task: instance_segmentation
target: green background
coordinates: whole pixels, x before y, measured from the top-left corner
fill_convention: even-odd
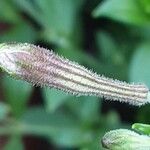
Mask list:
[[[144,83],[150,87],[150,1],[148,0],[56,0],[0,0],[0,43],[7,42],[26,42],[35,44],[52,50],[59,54],[84,66],[100,74],[104,74],[105,76],[129,82]],[[102,148],[100,141],[102,137],[107,131],[120,128],[129,128],[135,122],[150,123],[149,113],[150,114],[149,105],[140,107],[134,107],[127,104],[116,102],[106,101],[102,99],[94,97],[75,97],[51,88],[43,88],[35,87],[22,81],[17,81],[7,76],[1,72],[0,85],[0,141],[0,149],[9,150],[76,150],[101,150]]]

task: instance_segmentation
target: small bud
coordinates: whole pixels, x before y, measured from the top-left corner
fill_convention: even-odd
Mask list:
[[[150,137],[146,136],[147,135],[142,135],[138,134],[133,131],[132,131],[125,129],[120,129],[116,130],[113,130],[105,134],[102,139],[102,146],[107,149],[110,150],[150,150]]]
[[[24,80],[31,83],[35,85],[53,87],[64,91],[70,93],[78,95],[92,95],[100,97],[104,97],[106,99],[113,100],[117,100],[123,102],[127,102],[131,104],[139,106],[150,102],[150,94],[148,89],[146,85],[140,84],[129,84],[125,82],[122,82],[101,76],[95,73],[76,63],[64,58],[57,55],[51,51],[31,44],[11,43],[7,43],[5,44],[0,44],[0,67],[4,70],[9,74],[16,78]]]

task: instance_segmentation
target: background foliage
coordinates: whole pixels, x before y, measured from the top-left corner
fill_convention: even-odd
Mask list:
[[[150,33],[150,0],[71,0],[0,0],[0,42],[27,42],[36,44],[54,50],[55,52],[81,64],[101,74],[114,78],[131,82],[142,82],[150,86]],[[127,128],[134,122],[150,123],[149,115],[150,111],[149,106],[144,106],[140,108],[114,102],[107,101],[94,97],[75,97],[54,89],[33,87],[29,84],[22,81],[17,81],[12,79],[1,73],[0,116],[0,120],[1,124],[0,129],[1,148],[5,150],[29,150],[31,149],[38,150],[42,149],[47,150],[51,149],[58,150],[98,150],[102,149],[100,142],[101,138],[106,131],[119,128]]]

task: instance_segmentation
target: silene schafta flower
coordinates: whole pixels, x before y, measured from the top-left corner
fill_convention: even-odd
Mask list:
[[[93,72],[78,64],[60,56],[59,56],[52,51],[30,44],[24,43],[4,43],[0,45],[0,67],[4,70],[10,75],[18,79],[21,79],[33,84],[33,85],[53,87],[75,95],[91,95],[95,96],[102,97],[109,100],[115,100],[123,102],[127,102],[131,104],[139,106],[150,102],[150,97],[149,90],[147,86],[143,84],[129,84],[125,82],[122,82],[101,76]]]

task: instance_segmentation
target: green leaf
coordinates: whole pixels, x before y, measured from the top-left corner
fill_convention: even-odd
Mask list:
[[[52,140],[55,144],[63,146],[72,147],[77,147],[89,142],[91,142],[92,138],[93,135],[91,131],[84,130],[80,125],[79,121],[71,115],[67,114],[60,112],[62,113],[53,114],[49,114],[41,108],[32,108],[25,114],[23,118],[22,125],[19,127],[21,132],[25,134],[29,134],[33,135],[44,136]]]
[[[36,7],[33,6],[33,2],[31,1],[21,0],[23,1],[17,0],[12,0],[16,5],[18,8],[26,12],[32,16],[34,18],[36,18],[40,23],[43,19],[40,17],[42,17],[40,11],[39,13],[37,9],[36,11]],[[39,20],[41,19],[41,21]]]
[[[134,82],[138,82],[145,83],[146,85],[150,87],[150,68],[149,70],[150,62],[150,44],[148,43],[144,43],[142,44],[138,47],[133,55],[132,59],[131,60],[129,74],[130,81]]]
[[[92,97],[84,97],[82,101],[82,98],[81,101],[78,101],[81,103],[80,112],[78,112],[80,116],[81,119],[87,121],[92,122],[94,120],[98,120],[99,118],[99,111],[101,104],[100,100],[98,99],[100,98]]]
[[[96,38],[97,36],[97,44],[99,48],[99,50],[102,54],[105,59],[110,59],[118,49],[117,44],[116,46],[115,40],[114,42],[112,38],[108,33],[104,32],[98,32]]]
[[[98,142],[100,137],[104,134],[104,130],[106,131],[108,128],[107,124],[109,124],[109,129],[116,128],[118,127],[118,123],[115,118],[115,115],[111,113],[112,115],[105,118],[102,118],[101,122],[101,126],[98,122],[92,124],[93,130],[91,127],[87,127],[84,122],[80,122],[80,120],[76,117],[75,116],[68,113],[61,112],[61,111],[56,114],[50,114],[46,112],[43,108],[39,107],[33,107],[27,111],[20,120],[16,121],[8,122],[10,123],[4,126],[0,126],[0,135],[8,135],[12,134],[23,135],[29,135],[40,136],[45,137],[54,143],[60,146],[73,148],[74,147],[90,147],[90,149],[97,149],[98,147]],[[107,120],[105,123],[105,119]],[[94,138],[94,143],[93,141]]]
[[[0,12],[1,16],[0,14],[0,20],[12,23],[15,23],[19,21],[20,17],[17,12],[16,9],[16,8],[11,1],[12,0],[3,0],[1,1],[0,2]]]
[[[13,135],[8,142],[4,148],[4,150],[24,150],[23,142],[22,141],[21,137],[17,135],[18,136],[14,135]]]
[[[35,20],[36,20],[40,23],[45,27],[56,29],[58,31],[65,31],[66,33],[70,32],[74,26],[75,20],[76,19],[72,17],[76,15],[76,11],[79,10],[83,2],[83,0],[75,0],[77,1],[69,0],[64,0],[62,4],[61,0],[44,0],[46,1],[37,0],[33,3],[32,1],[21,0],[23,1],[18,0],[14,0],[20,7],[32,16],[33,16]]]
[[[140,134],[150,135],[150,125],[147,124],[135,123],[132,125],[132,129],[137,130],[135,131],[142,133]]]
[[[5,118],[6,120],[6,118],[8,115],[10,111],[10,107],[4,103],[2,102],[0,102],[0,121],[3,121]]]
[[[141,122],[146,124],[150,124],[150,121],[149,116],[150,112],[149,105],[146,105],[138,109],[138,112],[136,118],[136,122]]]
[[[45,106],[47,110],[47,111],[52,112],[53,112],[61,106],[70,96],[67,94],[59,90],[47,88],[44,88],[43,91],[43,95],[45,102]]]
[[[21,21],[16,24],[9,30],[2,35],[4,36],[0,36],[0,41],[3,42],[13,42],[11,41],[20,42],[26,42],[33,43],[35,41],[36,37],[36,33],[34,29],[27,23],[23,21]]]
[[[150,1],[148,0],[140,0],[138,1],[142,4],[140,5],[143,6],[143,10],[144,9],[146,13],[150,15]]]
[[[11,108],[12,113],[17,117],[18,117],[25,111],[27,102],[28,102],[29,98],[29,97],[31,94],[32,90],[32,86],[29,84],[25,82],[19,80],[15,80],[10,77],[5,76],[3,79],[3,84],[4,94],[5,98],[9,104]]]
[[[106,127],[107,125],[107,128],[112,129],[117,129],[115,128],[119,127],[120,123],[120,119],[118,114],[116,113],[118,112],[113,111],[109,111],[111,112],[107,112],[109,113],[104,116],[102,117],[105,117],[100,120],[103,122],[101,122],[104,126],[104,123]],[[105,119],[105,122],[102,121]]]
[[[96,17],[107,17],[118,21],[135,25],[149,25],[150,23],[150,17],[145,13],[141,7],[139,2],[135,0],[105,0],[104,2],[99,4],[97,8],[93,11],[93,16]]]
[[[71,112],[77,116],[80,120],[80,121],[88,123],[85,125],[89,126],[88,125],[94,122],[99,120],[99,110],[101,106],[101,101],[96,97],[88,97],[82,96],[84,97],[73,98],[69,100],[71,101],[68,101],[68,106]]]
[[[78,24],[79,21],[78,12],[84,0],[75,0],[77,1],[71,0],[64,0],[63,2],[60,0],[45,0],[43,1],[39,0],[33,1],[35,2],[31,1],[21,0],[23,1],[18,0],[14,0],[15,3],[24,11],[34,18],[43,28],[43,36],[46,37],[46,40],[63,47],[67,47],[69,45],[73,42],[74,44],[74,41],[78,41],[79,38],[80,40],[80,33],[75,29],[79,27]],[[74,34],[78,36],[78,38],[75,37]]]
[[[100,137],[101,139],[100,134],[98,137],[94,138],[94,140],[90,143],[79,150],[102,150],[102,147],[100,141]]]
[[[118,64],[120,65],[124,63],[124,58],[121,52],[121,46],[119,49],[119,46],[113,38],[106,32],[98,32],[96,37],[97,39],[97,44],[99,48],[100,54],[103,57],[104,61],[110,64],[111,63],[118,65]]]

